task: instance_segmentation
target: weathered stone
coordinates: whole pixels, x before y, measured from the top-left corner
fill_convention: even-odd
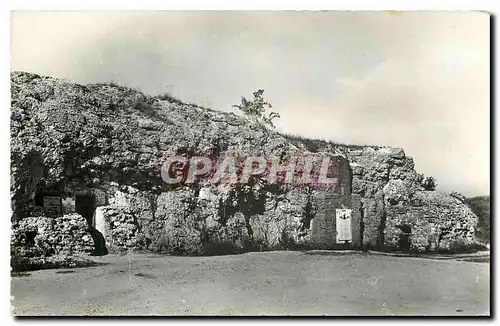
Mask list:
[[[11,248],[23,248],[32,253],[38,253],[34,256],[42,256],[46,257],[54,255],[67,254],[91,254],[94,250],[94,242],[89,230],[86,219],[76,213],[59,217],[28,217],[21,220],[13,225],[11,240]],[[18,250],[19,257],[23,257],[22,250]]]
[[[230,113],[219,112],[184,103],[175,103],[151,97],[126,87],[97,85],[83,86],[52,78],[14,71],[11,75],[12,93],[11,121],[12,157],[11,177],[12,219],[21,222],[35,213],[33,199],[36,192],[47,187],[58,189],[63,193],[63,213],[75,212],[75,193],[82,191],[94,198],[102,232],[110,249],[121,251],[144,249],[168,253],[194,255],[307,246],[326,248],[336,248],[336,208],[352,209],[352,247],[401,249],[402,239],[408,234],[409,250],[449,250],[471,246],[474,242],[475,216],[459,199],[432,191],[423,191],[418,183],[413,160],[400,149],[384,147],[350,146],[321,141],[296,139],[270,130]],[[213,157],[225,152],[278,156],[284,162],[301,155],[329,156],[340,171],[338,186],[328,189],[322,189],[268,184],[259,179],[247,184],[220,185],[201,182],[183,186],[168,185],[161,179],[161,168],[167,157],[205,155]],[[68,245],[65,237],[60,235],[57,251]],[[88,239],[81,233],[78,240]],[[403,232],[408,225],[411,232]]]

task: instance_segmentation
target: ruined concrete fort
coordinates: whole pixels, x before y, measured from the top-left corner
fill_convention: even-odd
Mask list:
[[[460,197],[423,189],[411,158],[401,149],[387,147],[345,145],[281,134],[233,114],[216,111],[170,98],[152,97],[132,89],[112,84],[81,85],[53,78],[15,71],[11,76],[11,160],[12,246],[18,255],[29,249],[37,255],[92,254],[140,250],[183,255],[203,255],[277,249],[368,249],[424,252],[461,250],[476,245],[475,230],[478,219]],[[246,183],[196,181],[189,183],[168,184],[162,178],[162,166],[169,157],[221,157],[225,153],[244,155],[272,155],[287,163],[294,157],[315,156],[329,158],[330,165],[336,172],[334,184],[324,187],[267,181],[254,174]]]

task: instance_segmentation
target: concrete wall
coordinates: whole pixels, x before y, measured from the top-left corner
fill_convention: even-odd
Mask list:
[[[316,209],[316,214],[312,223],[312,235],[311,240],[314,247],[320,249],[349,248],[356,248],[360,247],[361,239],[361,233],[360,229],[361,221],[361,216],[359,210],[359,198],[354,203],[351,196],[351,172],[348,160],[341,156],[335,156],[331,164],[335,164],[339,172],[337,185],[333,188],[321,190],[317,190],[313,192],[313,202]],[[352,209],[351,218],[351,228],[352,240],[347,244],[341,243],[337,243],[336,209]]]

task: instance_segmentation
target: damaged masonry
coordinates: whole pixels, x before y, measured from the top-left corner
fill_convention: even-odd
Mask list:
[[[463,249],[475,246],[476,216],[461,200],[447,194],[424,190],[418,182],[413,160],[399,148],[340,145],[317,140],[313,149],[304,142],[262,128],[233,114],[214,111],[193,105],[157,99],[124,87],[103,85],[80,85],[24,72],[13,72],[11,76],[12,87],[11,146],[12,158],[11,181],[13,235],[12,246],[15,257],[46,256],[61,254],[90,254],[142,250],[180,255],[203,255],[261,250],[310,248],[317,249],[352,248],[425,252]],[[280,164],[300,155],[327,157],[335,179],[329,187],[299,186],[293,183],[271,182],[252,173],[245,183],[210,183],[203,179],[185,183],[166,183],[162,178],[162,166],[171,157],[215,157],[225,152],[278,156]]]

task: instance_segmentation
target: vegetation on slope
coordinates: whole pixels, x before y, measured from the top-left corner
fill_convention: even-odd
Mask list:
[[[478,240],[486,244],[490,243],[490,196],[478,196],[476,197],[468,198],[464,201],[471,209],[475,213],[478,218],[477,230],[476,231],[476,236]]]

